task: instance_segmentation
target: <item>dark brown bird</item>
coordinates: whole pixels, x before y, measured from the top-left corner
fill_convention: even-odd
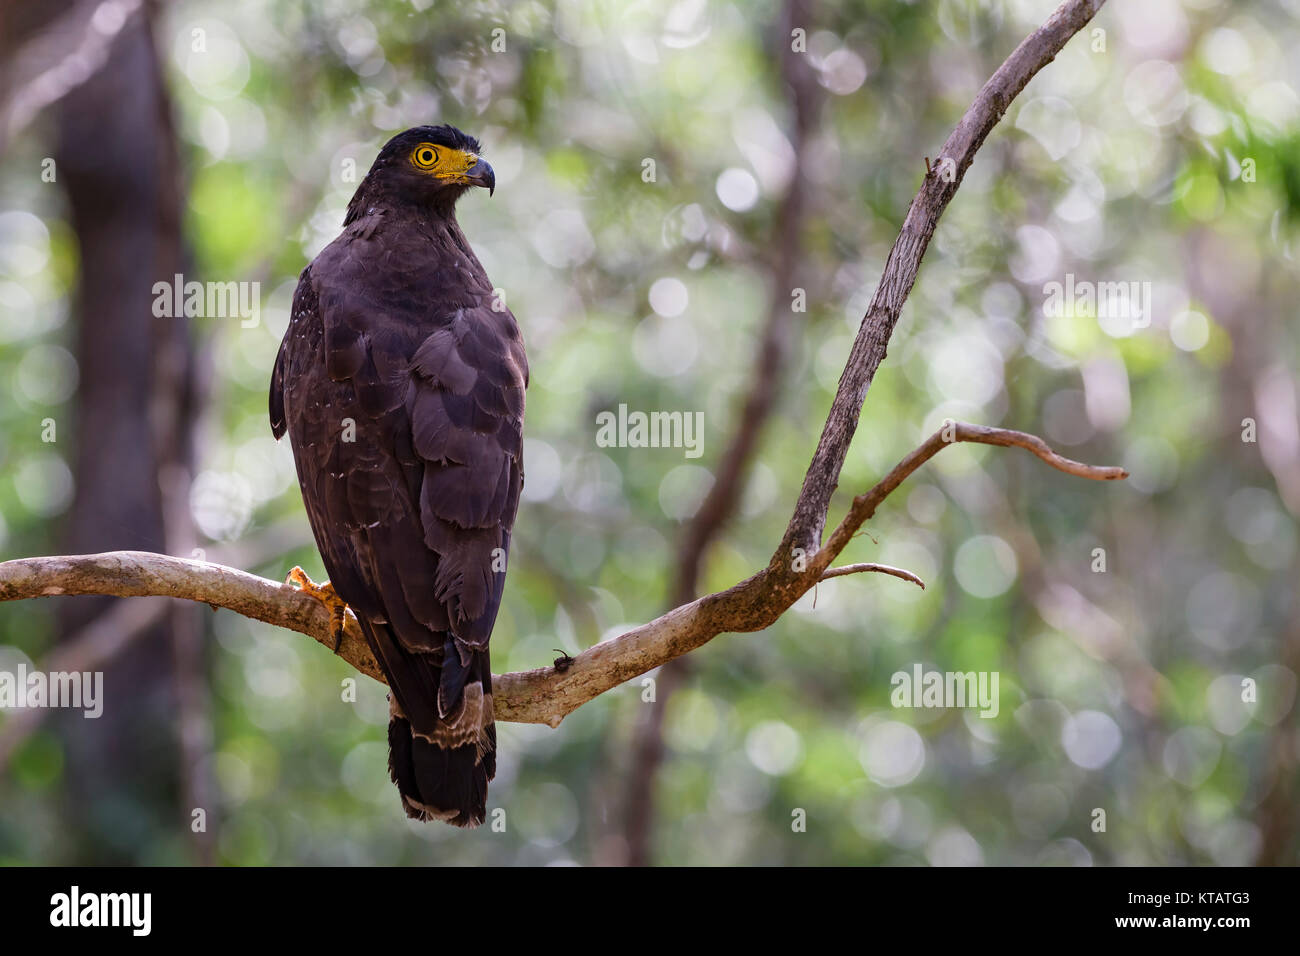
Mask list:
[[[349,204],[342,233],[303,271],[272,377],[269,406],[274,436],[289,435],[307,513],[330,581],[317,587],[296,567],[290,577],[331,607],[336,627],[341,628],[344,603],[354,611],[390,686],[389,769],[408,816],[472,827],[484,821],[488,781],[494,777],[496,747],[488,644],[502,598],[510,539],[523,481],[522,428],[528,372],[523,342],[514,317],[500,300],[455,219],[455,203],[472,185],[494,190],[495,178],[475,139],[448,125],[407,129],[386,143]]]

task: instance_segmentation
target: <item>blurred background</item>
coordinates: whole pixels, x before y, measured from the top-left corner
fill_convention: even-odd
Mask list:
[[[104,670],[104,717],[0,712],[0,862],[8,864],[1296,864],[1297,858],[1300,446],[1299,405],[1300,1],[1129,0],[1109,5],[1010,106],[945,215],[866,404],[830,519],[948,417],[1037,432],[1070,458],[1129,468],[1128,482],[1094,483],[1062,475],[1021,451],[961,445],[945,451],[890,498],[841,558],[909,567],[928,587],[863,574],[823,583],[766,632],[723,636],[655,676],[653,703],[638,679],[581,707],[558,728],[499,723],[500,768],[487,805],[507,810],[504,833],[407,822],[387,774],[385,687],[361,677],[355,703],[342,698],[352,668],[309,639],[223,611],[150,599],[57,598],[0,605],[0,668]],[[499,194],[466,196],[459,221],[523,328],[532,368],[526,428],[527,481],[492,656],[496,672],[541,667],[763,567],[782,535],[854,335],[924,169],[992,70],[1055,6],[1038,0],[925,0],[434,3],[430,0],[56,0],[0,3],[0,557],[138,549],[202,557],[280,580],[294,563],[321,578],[288,447],[271,439],[265,395],[299,271],[339,232],[345,205],[382,142],[408,126],[447,121],[481,138]],[[890,676],[915,667],[1000,673],[1000,714],[890,707]],[[597,446],[596,414],[628,408],[704,413],[703,453]],[[177,275],[203,282],[259,283],[258,316],[155,317],[153,285]],[[1074,281],[1149,283],[1150,308],[1137,329],[1082,302],[1045,310],[1047,284]]]

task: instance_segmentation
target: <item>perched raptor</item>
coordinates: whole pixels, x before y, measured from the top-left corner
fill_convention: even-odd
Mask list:
[[[475,139],[448,125],[407,129],[386,143],[349,204],[342,233],[302,272],[272,376],[269,405],[273,433],[290,437],[305,506],[330,582],[317,587],[296,567],[290,577],[331,607],[336,627],[341,627],[344,604],[354,611],[390,686],[389,767],[408,817],[474,827],[485,819],[487,784],[494,777],[496,747],[488,644],[502,598],[510,537],[523,481],[522,428],[528,372],[521,334],[456,222],[455,203],[472,185],[494,190],[494,175]]]

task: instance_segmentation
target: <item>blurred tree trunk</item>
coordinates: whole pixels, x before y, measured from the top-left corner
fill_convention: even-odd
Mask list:
[[[153,6],[147,5],[122,28],[101,71],[66,96],[60,104],[56,179],[65,188],[80,249],[80,279],[75,308],[75,350],[81,374],[73,429],[75,494],[60,547],[73,554],[132,548],[165,552],[191,535],[173,525],[185,517],[194,401],[192,349],[184,320],[153,317],[153,284],[183,272],[179,155],[159,56],[153,39]],[[177,679],[172,637],[175,629],[193,630],[193,610],[189,622],[173,613],[141,635],[104,672],[104,714],[97,721],[73,717],[62,723],[67,752],[65,805],[61,817],[75,830],[73,844],[84,849],[77,863],[146,862],[145,847],[167,842],[162,834],[189,835],[178,810]],[[80,598],[63,602],[58,613],[62,640],[105,612],[111,601]]]
[[[808,0],[785,0],[773,36],[791,115],[791,143],[795,156],[786,193],[780,204],[772,232],[768,313],[750,379],[752,384],[739,412],[735,429],[716,467],[716,480],[700,507],[686,527],[678,551],[668,610],[695,600],[705,561],[715,541],[733,517],[750,476],[764,430],[774,407],[793,345],[796,314],[790,302],[804,255],[803,229],[810,200],[805,165],[824,96],[807,58],[794,50],[789,38],[794,27],[811,28],[813,15]],[[673,696],[688,682],[693,663],[684,655],[661,667],[657,678],[656,703],[644,711],[635,731],[630,768],[624,790],[622,841],[604,862],[640,867],[652,864],[656,785],[667,756],[664,739],[664,719]]]

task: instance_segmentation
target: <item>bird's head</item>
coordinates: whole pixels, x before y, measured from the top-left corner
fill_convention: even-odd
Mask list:
[[[495,176],[492,167],[479,156],[480,145],[478,140],[449,125],[414,127],[396,135],[384,145],[349,206],[347,223],[364,213],[367,206],[378,200],[421,208],[439,214],[451,214],[456,201],[471,187],[480,186],[494,192]]]

